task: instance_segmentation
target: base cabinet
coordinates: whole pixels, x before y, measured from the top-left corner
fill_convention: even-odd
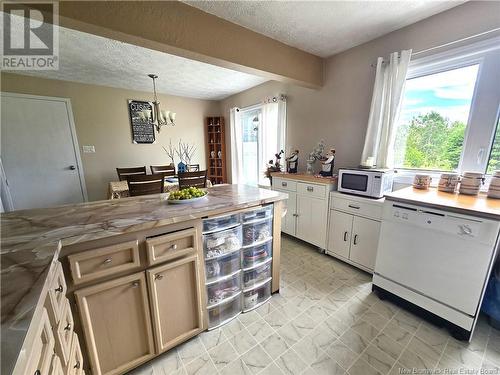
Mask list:
[[[380,222],[373,220],[356,216],[353,217],[352,237],[350,255],[350,259],[354,262],[363,266],[371,270],[373,270],[375,266],[376,255],[380,228]]]
[[[296,236],[305,241],[325,249],[326,239],[327,235],[326,231],[328,218],[327,217],[327,203],[323,199],[300,195],[297,195],[297,222]]]
[[[154,356],[154,346],[147,292],[145,273],[141,272],[135,274],[79,290],[75,292],[92,370],[93,375],[116,374],[121,374]]]
[[[282,226],[281,230],[285,233],[292,236],[296,236],[296,214],[297,208],[296,197],[297,197],[296,193],[286,191],[289,197],[287,201],[285,201],[286,209],[286,213],[282,220]]]
[[[352,231],[353,215],[334,210],[330,210],[330,226],[328,246],[328,251],[342,258],[349,259],[351,243],[351,235]]]
[[[155,339],[158,352],[163,352],[200,333],[203,329],[202,300],[199,276],[199,257],[195,255],[148,270],[147,274],[153,319],[153,324],[155,328]]]

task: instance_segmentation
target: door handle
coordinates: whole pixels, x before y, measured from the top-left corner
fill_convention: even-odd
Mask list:
[[[357,243],[358,236],[357,234],[354,236],[353,243],[355,246]]]
[[[155,280],[159,280],[163,279],[163,275],[159,274],[156,274],[155,276]]]
[[[307,191],[309,192],[313,192],[314,190],[315,189],[311,186],[307,186]]]
[[[132,287],[135,288],[139,287],[139,285],[140,285],[138,281],[136,281],[132,283]]]
[[[70,165],[69,168],[71,170],[76,170],[76,166],[72,165]]]
[[[282,187],[286,187],[287,185],[287,183],[286,182],[282,182]]]
[[[54,289],[56,293],[57,292],[59,293],[63,292],[63,286],[61,285],[59,285],[58,288]]]
[[[64,328],[64,330],[69,331],[71,330],[71,324],[68,323]]]
[[[344,242],[348,242],[347,241],[348,232],[346,231],[345,230],[343,238]]]

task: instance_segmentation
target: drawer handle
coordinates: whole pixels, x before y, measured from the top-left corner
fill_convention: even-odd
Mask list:
[[[348,232],[346,231],[345,230],[343,238],[344,242],[348,242],[347,241]]]
[[[471,235],[472,235],[472,230],[469,225],[463,224],[465,225],[460,225],[460,229],[462,233],[460,234]]]
[[[104,260],[103,263],[104,264],[110,264],[112,262],[112,258],[108,258]]]
[[[81,366],[80,361],[77,361],[75,365],[74,366],[75,369],[80,369]]]
[[[139,282],[138,281],[134,281],[132,284],[132,287],[135,288],[139,287]]]
[[[41,372],[38,368],[34,373],[34,375],[41,375]]]
[[[163,279],[163,275],[159,274],[156,274],[155,276],[155,280],[159,280]]]
[[[355,246],[357,243],[358,236],[357,234],[354,236],[353,243]]]
[[[307,189],[308,192],[313,192],[314,190],[314,188],[310,186],[308,186]]]
[[[63,291],[63,286],[60,284],[55,290],[54,288],[55,292],[59,293],[62,293]]]
[[[295,212],[292,216],[296,217],[300,216],[296,213]]]
[[[173,244],[170,248],[172,249],[170,250],[177,250],[178,246],[177,244]]]
[[[355,205],[349,204],[348,207],[351,208],[356,209],[360,209],[360,207]]]
[[[71,330],[71,324],[68,323],[64,328],[64,330],[69,331]]]
[[[285,186],[286,188],[287,184],[286,182],[282,182],[282,184],[281,184],[284,188]]]

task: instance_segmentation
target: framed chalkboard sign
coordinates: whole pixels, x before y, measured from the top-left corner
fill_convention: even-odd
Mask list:
[[[133,143],[140,144],[151,144],[155,142],[155,136],[153,120],[153,103],[145,101],[128,100],[128,105],[131,124],[132,132],[132,137]]]

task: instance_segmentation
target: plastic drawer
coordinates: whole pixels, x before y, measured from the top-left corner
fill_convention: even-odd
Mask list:
[[[248,223],[257,221],[268,218],[271,218],[273,214],[273,205],[268,205],[257,209],[241,213],[241,222],[244,223]]]
[[[203,233],[209,233],[224,230],[238,225],[240,221],[239,214],[232,214],[230,215],[220,216],[218,217],[210,218],[203,220]]]
[[[268,219],[259,220],[256,222],[250,222],[246,224],[243,224],[243,246],[249,246],[264,242],[272,237],[272,219],[270,218]]]
[[[217,306],[208,309],[208,330],[213,329],[218,327],[228,322],[238,316],[242,311],[241,292],[240,292],[232,298],[227,300],[223,303]]]
[[[203,243],[205,256],[205,260],[216,259],[226,255],[237,251],[241,248],[242,240],[242,227],[239,225],[231,229],[209,234],[203,234]]]
[[[207,260],[205,263],[205,271],[207,284],[234,273],[241,268],[240,252],[234,252],[222,257],[211,260]]]
[[[233,297],[241,291],[241,272],[239,269],[235,274],[231,275],[227,278],[221,280],[207,285],[207,309],[222,303],[227,299]]]
[[[243,269],[248,269],[256,266],[266,261],[272,257],[272,239],[265,242],[258,245],[248,247],[242,250],[242,265]]]
[[[248,270],[243,272],[243,289],[248,289],[267,280],[272,277],[271,266],[271,257],[270,259],[263,264],[250,270]]]
[[[258,284],[251,289],[245,290],[243,292],[243,312],[245,312],[257,308],[271,298],[271,279],[261,284]]]

